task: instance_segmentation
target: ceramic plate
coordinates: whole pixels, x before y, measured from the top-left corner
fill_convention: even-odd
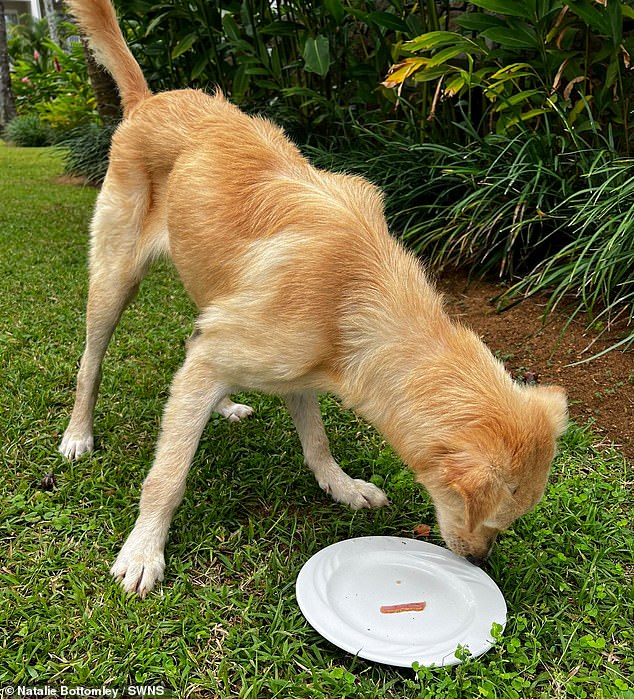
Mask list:
[[[297,579],[296,594],[301,611],[316,631],[338,647],[365,659],[396,666],[409,667],[415,662],[427,666],[446,666],[460,663],[455,653],[459,646],[466,646],[472,656],[482,655],[495,643],[490,633],[494,622],[504,627],[506,620],[506,604],[501,592],[493,580],[482,570],[444,548],[414,539],[377,536],[344,540],[319,551],[303,567]],[[380,607],[426,602],[424,610],[388,613]]]

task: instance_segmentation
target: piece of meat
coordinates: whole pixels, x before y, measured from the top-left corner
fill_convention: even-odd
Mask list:
[[[407,612],[414,612],[423,611],[426,606],[426,601],[418,602],[392,605],[385,605],[380,607],[380,612],[383,614],[387,614]]]

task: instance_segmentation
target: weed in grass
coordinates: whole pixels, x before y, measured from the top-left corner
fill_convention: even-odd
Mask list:
[[[212,418],[205,432],[190,475],[187,493],[174,521],[166,552],[168,565],[165,583],[144,600],[126,597],[107,572],[135,519],[140,486],[151,460],[163,402],[192,325],[193,310],[167,265],[158,265],[118,327],[107,357],[96,423],[97,451],[76,463],[65,463],[56,449],[71,407],[76,362],[82,349],[87,224],[95,191],[51,184],[62,167],[58,156],[50,152],[1,148],[2,168],[11,178],[0,180],[0,363],[3,401],[0,409],[2,514],[0,521],[0,685],[123,687],[129,684],[161,685],[184,697],[419,699],[423,697],[494,697],[506,699],[619,698],[631,697],[634,640],[630,621],[634,615],[630,580],[634,541],[631,529],[631,471],[619,453],[596,450],[591,432],[573,426],[565,436],[544,501],[501,537],[488,568],[507,599],[510,618],[497,646],[482,657],[453,668],[394,669],[363,661],[338,650],[310,628],[300,613],[294,597],[294,581],[305,560],[325,546],[345,538],[372,534],[409,536],[415,524],[434,523],[430,501],[377,433],[329,397],[321,402],[335,454],[354,477],[379,479],[393,504],[379,511],[352,512],[330,501],[303,466],[298,440],[280,400],[254,394],[239,397],[257,410],[255,418],[237,426]],[[42,477],[53,471],[57,487],[42,489]],[[429,541],[441,543],[433,525]]]

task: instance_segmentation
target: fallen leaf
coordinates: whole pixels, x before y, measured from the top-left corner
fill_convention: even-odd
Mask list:
[[[413,528],[413,535],[421,537],[428,537],[431,531],[431,526],[424,524],[419,524]]]

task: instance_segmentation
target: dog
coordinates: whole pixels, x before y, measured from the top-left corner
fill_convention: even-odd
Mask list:
[[[111,73],[120,91],[125,116],[113,137],[109,167],[92,219],[85,348],[78,373],[74,408],[59,450],[72,460],[93,449],[93,416],[104,354],[115,326],[154,258],[169,256],[199,313],[183,364],[174,377],[165,408],[153,465],[143,484],[138,519],[110,571],[126,590],[144,596],[164,576],[164,549],[170,521],[183,496],[186,477],[203,429],[213,411],[235,422],[249,416],[251,409],[228,398],[236,390],[254,390],[283,396],[299,435],[305,461],[322,489],[351,508],[382,507],[389,501],[375,485],[347,476],[332,457],[320,414],[318,393],[332,393],[380,431],[432,497],[442,538],[451,550],[479,565],[488,557],[497,533],[536,505],[543,494],[558,438],[567,426],[567,401],[562,387],[517,385],[474,332],[451,320],[420,262],[388,233],[381,192],[362,177],[327,172],[312,167],[280,129],[264,118],[247,116],[218,93],[183,90],[152,94],[122,35],[110,0],[69,0],[70,9],[88,39],[97,60]]]

